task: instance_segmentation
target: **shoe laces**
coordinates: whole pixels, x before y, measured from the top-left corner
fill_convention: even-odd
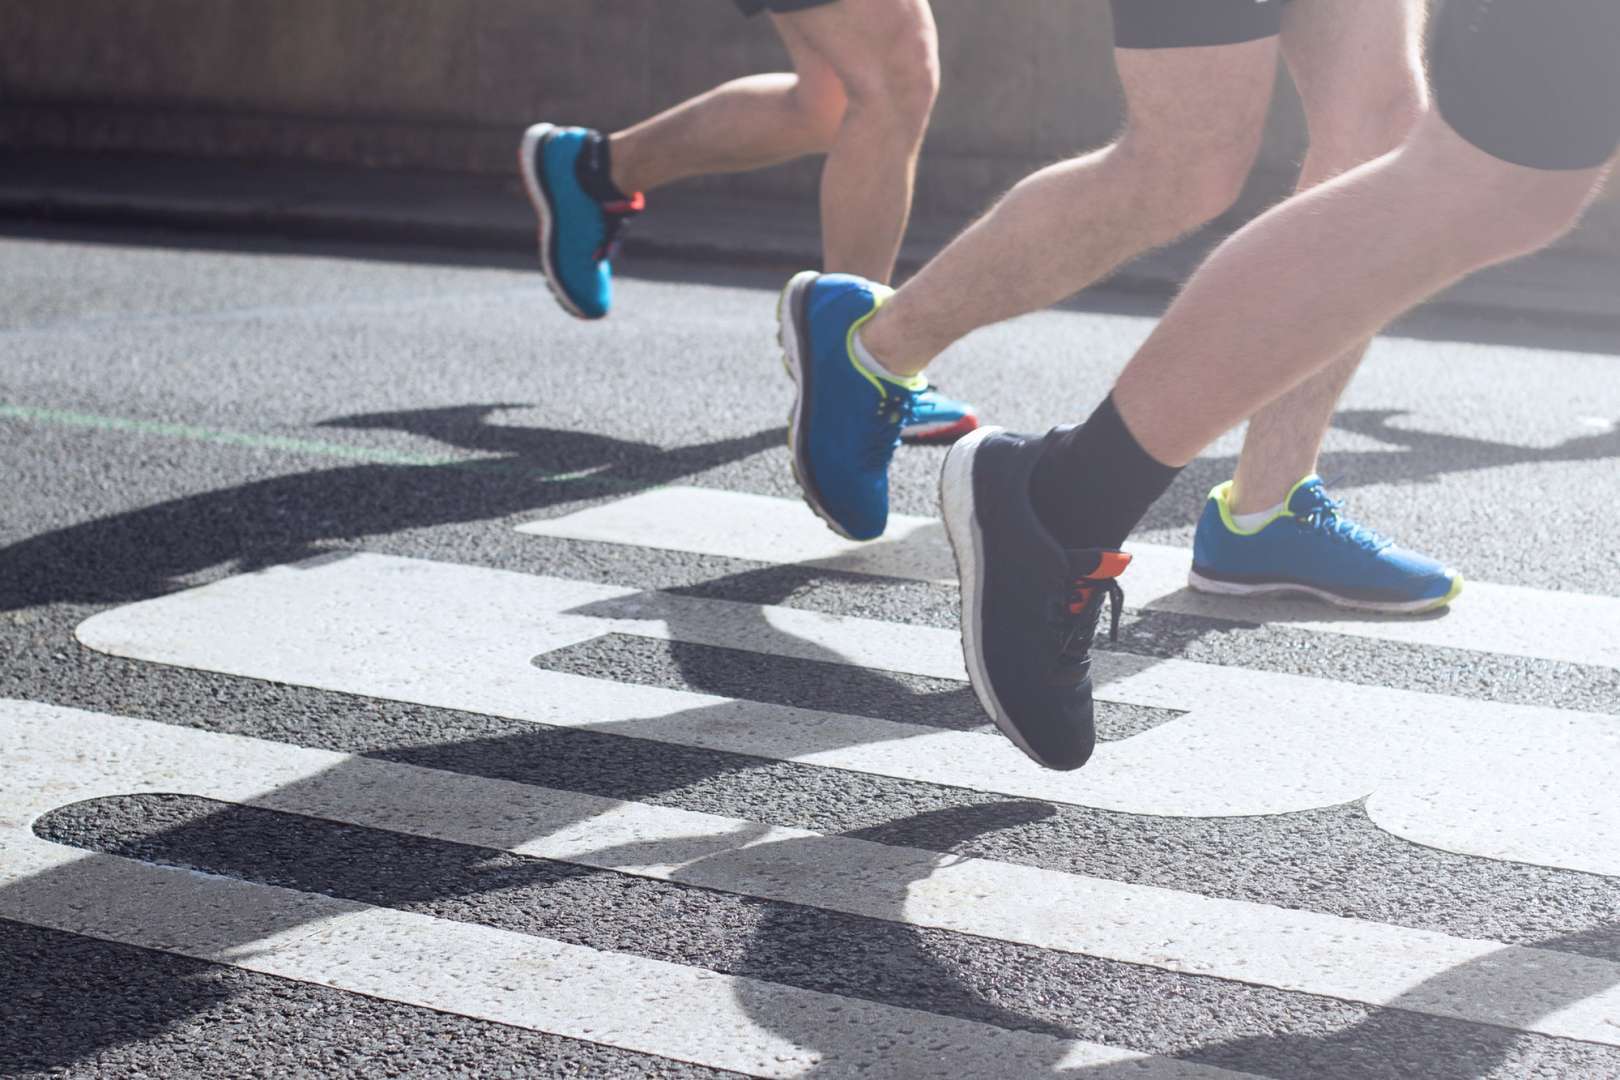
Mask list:
[[[871,439],[866,448],[866,461],[870,467],[885,468],[900,444],[902,428],[913,419],[915,414],[917,393],[897,386],[886,386],[881,390],[875,409],[878,422],[871,430]]]
[[[1109,640],[1117,643],[1121,613],[1124,602],[1124,591],[1115,578],[1082,578],[1070,583],[1067,595],[1054,608],[1052,620],[1058,638],[1057,663],[1054,680],[1063,685],[1077,685],[1089,674],[1091,663],[1090,654],[1105,600],[1110,608]]]
[[[1328,496],[1324,492],[1316,491],[1316,500],[1309,509],[1296,516],[1295,520],[1304,526],[1339,541],[1351,544],[1371,553],[1377,553],[1393,545],[1393,540],[1352,520],[1343,514],[1343,503]]]
[[[617,257],[623,240],[623,235],[629,220],[641,213],[645,208],[645,197],[640,191],[623,200],[601,203],[603,218],[603,239],[595,254],[596,261],[611,261]]]

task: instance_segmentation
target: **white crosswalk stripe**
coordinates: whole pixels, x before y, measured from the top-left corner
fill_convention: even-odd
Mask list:
[[[1243,1075],[1205,1065],[535,936],[63,847],[34,835],[37,820],[70,802],[152,793],[185,795],[1022,946],[1525,1033],[1620,1047],[1620,964],[1606,959],[821,833],[59,707],[0,699],[0,917],[753,1076],[1081,1075],[1206,1080]],[[1101,698],[1185,714],[1107,747],[1079,774],[1045,773],[990,731],[961,731],[562,673],[535,664],[541,655],[620,635],[947,680],[964,679],[957,635],[945,630],[390,556],[347,553],[249,574],[97,614],[78,627],[80,641],[98,651],[140,661],[924,784],[1150,816],[1212,818],[1281,814],[1363,801],[1373,823],[1404,840],[1477,856],[1620,877],[1620,802],[1611,795],[1620,719],[1123,654],[1097,656]],[[663,489],[522,528],[531,534],[943,582],[953,574],[936,522],[900,519],[889,541],[858,547],[838,541],[795,502],[700,489]],[[1132,604],[1250,622],[1276,618],[1306,630],[1620,667],[1620,600],[1536,593],[1577,631],[1544,639],[1517,617],[1530,590],[1476,586],[1455,615],[1433,620],[1336,620],[1292,604],[1243,605],[1184,593],[1185,552],[1147,547],[1133,572]]]
[[[1028,1032],[1009,1032],[991,1026],[557,942],[548,939],[102,856],[89,856],[37,840],[26,831],[28,801],[8,798],[0,812],[0,916],[113,941],[232,964],[243,969],[763,1077],[793,1077],[813,1068],[826,1077],[930,1077],[1060,1074],[1073,1070],[1176,1080],[1236,1080],[1238,1073]],[[33,777],[58,797],[81,798],[99,785],[85,782],[84,756],[105,743],[71,747],[70,756],[34,761]],[[134,776],[110,772],[94,778],[125,792],[178,763],[169,746],[158,762],[139,762]],[[31,714],[46,725],[74,723],[60,712],[5,703],[6,732],[14,738]],[[787,1016],[814,1038],[797,1041],[779,1029]],[[94,734],[141,741],[124,724]],[[216,763],[205,755],[186,764],[207,770]]]
[[[97,879],[104,857],[84,861],[26,834],[26,825],[61,802],[146,792],[183,793],[834,910],[1199,974],[1620,1046],[1620,963],[1102,880],[979,859],[946,858],[930,852],[479,778],[31,703],[0,701],[0,747],[19,782],[0,798],[0,827],[19,870],[0,878],[0,916],[36,919],[42,914],[25,899],[49,892],[27,881],[48,869]],[[242,930],[253,940],[220,942],[221,926],[203,928],[212,955],[266,951],[297,937],[282,917],[319,924],[353,912],[296,910],[291,898],[252,894],[243,909],[268,922]],[[183,933],[183,928],[127,910],[98,925],[105,934]],[[146,876],[164,898],[175,888],[147,870],[125,868],[107,873]],[[120,754],[98,761],[97,749],[117,745]],[[1480,971],[1491,971],[1489,995],[1474,992],[1485,980]]]
[[[462,779],[271,744],[16,702],[0,702],[0,743],[20,782],[0,792],[0,916],[127,944],[155,948],[283,977],[763,1077],[792,1077],[814,1068],[818,1076],[890,1078],[1084,1074],[1173,1080],[1237,1080],[1241,1073],[819,993],[500,930],[76,851],[37,840],[27,827],[54,805],[110,794],[182,788],[241,801],[331,813],[317,798],[312,806],[290,793],[302,784],[344,799],[362,820],[422,821],[416,799],[451,798],[437,822],[511,820],[511,810],[478,795],[523,796],[520,784],[479,793],[480,780],[462,792]],[[393,805],[371,798],[376,780],[407,799]],[[626,835],[610,820],[592,842]],[[554,814],[534,790],[527,801]],[[782,1031],[784,1023],[804,1033],[799,1040]]]
[[[274,569],[102,613],[80,626],[81,641],[115,655],[285,683],[1016,796],[1162,816],[1209,817],[1287,813],[1367,799],[1371,819],[1405,839],[1467,853],[1620,875],[1620,803],[1613,799],[1611,763],[1620,751],[1620,718],[1471,700],[1179,661],[1150,661],[1122,654],[1098,655],[1100,694],[1111,701],[1187,711],[1180,719],[1107,747],[1087,769],[1069,775],[1041,770],[998,736],[758,703],[541,670],[534,656],[615,631],[962,679],[960,649],[952,632],[742,604],[695,600],[474,567],[362,554]]]
[[[1191,554],[1184,549],[1133,542],[1128,545],[1134,561],[1123,581],[1131,607],[1250,623],[1281,623],[1300,629],[1430,646],[1441,646],[1620,668],[1620,598],[1469,582],[1466,602],[1435,618],[1339,613],[1314,602],[1233,599],[1192,593],[1186,586]],[[955,581],[955,569],[941,523],[931,518],[892,516],[885,538],[867,545],[846,541],[829,532],[799,501],[703,488],[669,486],[584,511],[520,526],[520,531],[536,535],[659,548],[768,563],[801,563],[849,572],[935,582]]]

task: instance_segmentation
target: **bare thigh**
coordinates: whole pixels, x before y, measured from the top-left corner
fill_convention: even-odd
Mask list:
[[[1239,168],[1246,172],[1260,143],[1276,77],[1277,39],[1267,38],[1238,44],[1158,49],[1117,49],[1114,55],[1125,94],[1128,121],[1127,138],[1173,160],[1218,164],[1224,169]]]

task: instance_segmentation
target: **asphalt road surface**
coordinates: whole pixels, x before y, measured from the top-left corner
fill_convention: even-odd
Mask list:
[[[1235,436],[1188,469],[1140,536],[1122,641],[1099,657],[1105,745],[1081,774],[1044,774],[986,728],[962,677],[951,572],[933,516],[939,449],[901,451],[891,536],[864,549],[836,542],[796,501],[783,439],[790,390],[773,350],[776,271],[644,263],[628,268],[611,321],[591,326],[565,318],[527,265],[452,253],[12,227],[0,253],[0,1074],[10,1076],[318,1076],[1423,1078],[1620,1076],[1620,498],[1620,336],[1602,329],[1418,316],[1379,342],[1339,415],[1322,471],[1363,521],[1455,563],[1472,584],[1450,615],[1414,620],[1357,619],[1305,603],[1206,602],[1179,589],[1202,493],[1230,473]],[[1034,429],[1083,417],[1151,324],[1155,301],[1103,296],[975,335],[937,366],[937,381],[1007,427]]]

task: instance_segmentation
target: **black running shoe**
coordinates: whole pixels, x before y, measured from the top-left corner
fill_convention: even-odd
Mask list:
[[[1063,429],[1042,438],[1015,435],[993,427],[974,431],[955,444],[946,457],[940,484],[944,521],[955,553],[962,595],[962,637],[967,670],[981,704],[1003,733],[1039,764],[1052,769],[1075,770],[1088,761],[1095,742],[1090,652],[1104,601],[1111,603],[1111,637],[1116,638],[1123,593],[1116,579],[1131,561],[1124,552],[1096,549],[1067,551],[1050,535],[1036,515],[1029,484],[1047,441]]]

